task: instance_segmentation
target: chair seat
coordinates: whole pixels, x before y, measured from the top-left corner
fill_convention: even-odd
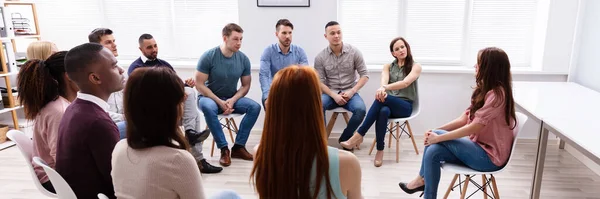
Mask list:
[[[235,118],[243,116],[245,114],[243,114],[232,113],[227,115],[219,114],[218,117],[219,119],[226,118],[230,119],[231,118]]]
[[[345,112],[349,113],[351,112],[342,107],[338,107],[336,108],[331,110],[327,110],[330,111],[339,113],[343,113]]]
[[[389,117],[388,122],[399,122],[401,123],[405,121],[410,120],[418,116],[419,114],[419,112],[413,112],[410,116],[401,118],[390,118]]]
[[[494,174],[498,173],[503,170],[504,169],[502,169],[495,171],[487,172],[483,172],[472,169],[465,165],[459,164],[447,163],[443,163],[441,166],[442,169],[448,171],[452,173],[464,175],[485,175]]]

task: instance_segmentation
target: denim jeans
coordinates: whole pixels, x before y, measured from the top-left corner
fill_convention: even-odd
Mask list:
[[[261,110],[261,105],[249,98],[243,97],[236,101],[234,105],[233,104],[234,113],[241,114],[246,114],[240,123],[239,130],[235,139],[235,144],[245,146],[251,130],[256,122]],[[218,118],[218,114],[223,113],[223,112],[214,100],[203,96],[199,96],[199,106],[203,113],[207,124],[219,149],[228,146],[221,124]],[[226,98],[222,98],[220,99],[226,100]]]
[[[326,94],[322,94],[322,103],[323,107],[325,124],[327,124],[325,114],[326,110],[336,109],[334,108],[342,107],[351,112],[352,112],[352,115],[348,122],[347,126],[344,130],[338,141],[338,142],[342,142],[347,140],[351,137],[365,117],[366,112],[366,108],[364,103],[362,99],[358,93],[355,93],[346,104],[341,106],[337,104],[333,98]]]
[[[116,123],[118,130],[120,134],[120,139],[125,139],[126,137],[126,123],[125,121],[121,121]]]
[[[384,143],[385,136],[387,129],[388,119],[391,117],[395,118],[406,117],[410,116],[412,112],[412,102],[408,101],[404,99],[388,95],[383,103],[375,99],[371,106],[363,123],[357,132],[363,136],[364,136],[372,125],[376,123],[375,129],[376,135],[377,150],[384,150],[385,142]]]
[[[501,169],[501,167],[495,165],[480,145],[472,141],[466,137],[442,142],[425,147],[421,167],[419,174],[421,176],[425,179],[425,185],[424,198],[428,199],[437,198],[438,186],[440,179],[441,162],[460,164],[465,165],[475,170],[484,172],[495,171]],[[447,131],[441,130],[434,130],[433,132],[439,135],[447,133]]]
[[[234,191],[230,190],[222,190],[209,197],[209,199],[241,199],[241,196]]]

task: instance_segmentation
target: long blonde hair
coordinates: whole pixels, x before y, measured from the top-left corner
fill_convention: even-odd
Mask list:
[[[318,75],[312,67],[289,66],[278,72],[273,79],[267,104],[265,122],[259,148],[256,154],[251,176],[254,180],[255,187],[261,199],[281,198],[294,199],[317,198],[320,191],[326,192],[328,198],[332,198],[332,190],[329,175],[329,163],[325,128],[324,123]],[[315,182],[311,182],[311,168],[315,165]],[[311,190],[311,183],[315,183],[314,190]],[[321,184],[325,184],[325,190],[321,190]]]
[[[30,43],[27,49],[27,59],[30,60],[34,59],[45,60],[53,54],[54,47],[55,49],[55,44],[51,42],[47,41],[36,41],[31,43]]]

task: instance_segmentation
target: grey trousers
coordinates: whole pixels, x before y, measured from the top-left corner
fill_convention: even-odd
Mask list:
[[[187,95],[187,97],[184,103],[184,111],[183,115],[182,124],[184,126],[184,130],[192,129],[199,133],[203,131],[200,127],[201,120],[197,106],[197,101],[198,101],[196,93],[194,89],[195,88],[185,87],[185,91]],[[194,157],[198,162],[203,159],[204,159],[202,151],[202,143],[197,143],[191,147],[191,152]]]

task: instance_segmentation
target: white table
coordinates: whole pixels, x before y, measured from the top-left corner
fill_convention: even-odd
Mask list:
[[[539,198],[544,166],[548,136],[548,132],[551,131],[561,139],[561,142],[565,142],[577,150],[596,163],[600,165],[600,145],[598,141],[600,137],[597,132],[595,125],[600,121],[600,93],[571,82],[513,82],[513,95],[516,105],[522,109],[525,114],[535,121],[540,123],[540,133],[538,139],[537,154],[530,198]]]

